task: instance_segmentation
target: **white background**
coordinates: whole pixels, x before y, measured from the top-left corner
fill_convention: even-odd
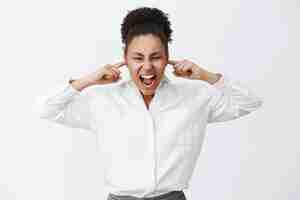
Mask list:
[[[96,151],[95,136],[83,131],[68,128],[39,119],[32,112],[31,106],[35,97],[44,93],[47,89],[65,82],[71,76],[82,75],[108,63],[119,62],[122,56],[120,24],[127,11],[139,6],[154,5],[168,13],[172,24],[174,42],[170,46],[171,59],[189,59],[211,71],[226,73],[233,78],[241,80],[260,96],[264,98],[263,107],[254,113],[239,119],[224,123],[209,125],[207,135],[189,189],[186,193],[188,200],[194,199],[251,200],[255,199],[272,200],[300,200],[300,180],[299,165],[300,161],[299,100],[299,35],[300,3],[296,0],[280,0],[176,1],[93,1],[55,0],[47,1],[35,0],[21,1],[0,1],[0,53],[1,93],[0,170],[0,200],[80,200],[84,199],[95,200],[107,198],[102,188],[101,160]]]

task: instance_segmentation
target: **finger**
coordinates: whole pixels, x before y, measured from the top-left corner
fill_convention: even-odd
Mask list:
[[[183,70],[184,65],[182,63],[178,63],[175,68],[175,69],[178,73],[183,74],[184,73]]]
[[[174,65],[180,61],[171,60],[168,60],[168,64]]]
[[[118,77],[120,73],[119,72],[119,71],[115,65],[109,65],[107,71],[108,69],[108,73],[112,73],[113,77],[116,78]]]
[[[103,77],[103,79],[108,80],[112,79],[113,75],[111,74],[105,74]]]
[[[179,61],[174,65],[177,67],[181,67],[185,64],[184,61]]]
[[[110,68],[116,73],[117,73],[118,77],[119,76],[121,72],[118,68],[114,67]]]
[[[186,74],[192,73],[191,72],[191,67],[189,66],[183,66],[182,68],[182,72]]]
[[[113,66],[110,71],[112,73],[113,77],[113,78],[117,78],[119,75],[113,68]]]
[[[179,71],[179,68],[175,68],[175,70],[173,72],[175,75],[180,76],[182,75],[182,72]]]
[[[176,76],[179,77],[188,77],[184,74],[180,73],[176,71],[171,72]]]
[[[177,75],[176,71],[171,72],[176,76],[178,76],[178,73]]]
[[[172,71],[176,73],[179,74],[179,68],[174,66],[174,71]]]
[[[105,72],[104,78],[106,79],[110,79],[114,78],[118,76],[116,72],[113,70],[112,71],[113,66],[107,66],[107,68]]]
[[[126,65],[125,61],[123,61],[113,64],[114,67],[119,68],[122,66]]]
[[[184,66],[184,62],[182,61],[177,62],[174,66],[174,68],[182,68]]]

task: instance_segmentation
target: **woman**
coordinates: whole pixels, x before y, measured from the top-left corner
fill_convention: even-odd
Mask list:
[[[105,66],[76,80],[71,80],[47,95],[40,96],[34,104],[36,113],[42,118],[71,127],[84,129],[96,134],[103,158],[104,178],[105,189],[109,192],[108,200],[130,199],[145,199],[182,200],[186,199],[183,189],[187,189],[195,165],[200,152],[205,133],[207,123],[223,122],[239,118],[252,112],[260,107],[263,101],[244,85],[222,73],[213,73],[188,60],[169,60],[168,43],[172,41],[170,23],[166,14],[157,8],[141,7],[129,12],[121,25],[122,41],[125,45],[124,49],[124,60],[115,64]],[[129,80],[122,78],[120,68],[127,65],[130,76]],[[174,79],[170,79],[164,71],[168,63],[173,69]]]

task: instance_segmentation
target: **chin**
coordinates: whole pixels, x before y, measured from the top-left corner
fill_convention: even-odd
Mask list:
[[[149,90],[151,91],[147,90],[140,89],[140,91],[143,95],[148,96],[153,96],[155,94],[155,90]]]

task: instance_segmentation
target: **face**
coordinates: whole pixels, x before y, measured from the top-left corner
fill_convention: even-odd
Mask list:
[[[161,80],[164,73],[165,67],[167,64],[168,59],[166,53],[165,48],[159,37],[155,36],[151,34],[145,34],[147,35],[142,35],[134,37],[128,46],[127,52],[126,56],[124,53],[124,59],[126,63],[132,79],[143,95],[146,96],[148,95],[153,96],[157,87]]]

